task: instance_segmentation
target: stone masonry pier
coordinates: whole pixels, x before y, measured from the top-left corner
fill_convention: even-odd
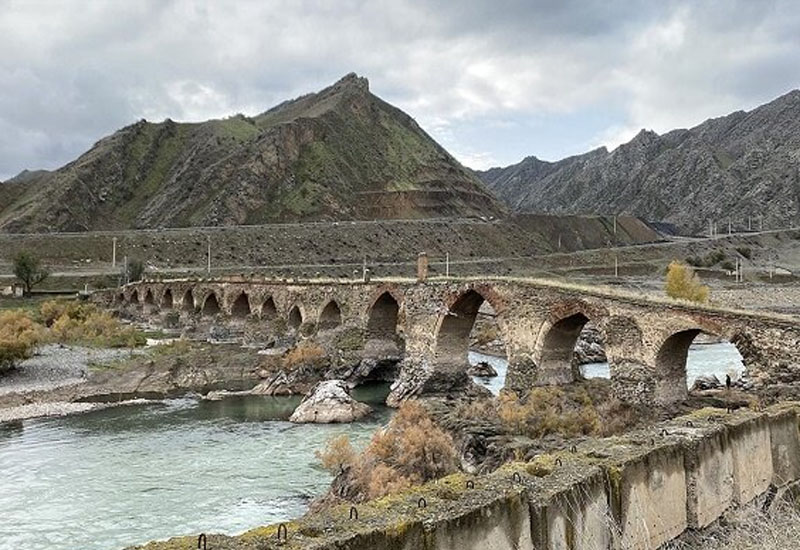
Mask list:
[[[742,355],[750,380],[759,386],[800,381],[800,322],[790,317],[720,309],[667,300],[650,299],[613,290],[526,279],[397,280],[365,282],[343,281],[276,281],[231,277],[222,279],[145,281],[125,286],[115,294],[105,296],[109,303],[140,316],[212,317],[222,321],[258,323],[308,339],[321,331],[347,328],[363,332],[365,351],[390,347],[403,353],[402,370],[390,397],[390,403],[428,392],[448,391],[467,383],[466,367],[470,332],[484,300],[494,309],[509,363],[506,387],[522,393],[537,385],[570,383],[579,375],[570,358],[582,327],[592,320],[604,338],[614,392],[625,401],[643,403],[672,403],[686,397],[686,357],[691,342],[701,331],[731,341]]]
[[[237,537],[208,535],[208,547],[220,550],[288,549],[405,550],[654,550],[688,530],[707,527],[730,508],[750,503],[766,495],[778,498],[800,478],[800,439],[798,405],[778,405],[761,412],[742,410],[731,413],[718,409],[705,409],[658,426],[619,437],[587,441],[563,453],[540,456],[530,463],[512,463],[487,476],[471,477],[459,474],[355,507],[342,506],[284,524],[258,528]],[[194,548],[198,535],[145,545],[146,550]]]

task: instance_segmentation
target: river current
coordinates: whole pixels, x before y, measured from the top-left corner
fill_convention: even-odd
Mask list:
[[[326,490],[331,477],[317,466],[315,454],[331,436],[347,433],[356,445],[364,445],[376,429],[387,421],[391,412],[381,404],[387,387],[358,388],[354,396],[375,406],[375,412],[364,421],[346,425],[296,425],[285,421],[300,399],[288,397],[236,397],[214,402],[190,398],[128,405],[71,416],[0,424],[0,548],[18,550],[112,550],[174,535],[207,532],[239,533],[252,527],[300,516],[312,498]],[[690,385],[697,374],[715,374],[724,379],[726,371],[742,371],[741,358],[731,344],[693,345],[689,354],[688,376]],[[505,360],[471,352],[470,361],[488,360],[499,371],[499,377],[480,381],[496,393],[503,385],[506,369]],[[608,365],[598,364],[584,366],[586,376],[608,376]]]

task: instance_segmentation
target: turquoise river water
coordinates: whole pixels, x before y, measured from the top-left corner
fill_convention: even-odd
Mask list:
[[[347,425],[295,425],[285,421],[300,399],[284,397],[248,397],[209,402],[191,398],[128,405],[65,417],[0,424],[0,548],[14,550],[112,550],[169,536],[205,532],[239,533],[252,527],[295,517],[304,513],[311,498],[325,491],[331,479],[317,464],[314,454],[329,437],[347,432],[355,443],[363,445],[375,430],[387,421],[391,412],[380,404],[388,391],[383,386],[355,390],[355,398],[374,404],[375,412],[364,421]],[[728,344],[693,346],[689,359],[689,384],[698,373],[713,373],[723,377],[730,370],[741,371],[741,360],[734,347]],[[489,360],[501,375],[482,382],[496,393],[503,386],[505,360],[471,353],[470,361]],[[586,376],[608,376],[607,364],[587,365]]]

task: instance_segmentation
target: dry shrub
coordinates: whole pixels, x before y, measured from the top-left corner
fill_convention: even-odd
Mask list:
[[[325,449],[317,455],[324,467],[333,473],[346,472],[350,495],[356,500],[373,499],[418,484],[450,474],[458,469],[458,457],[452,438],[434,423],[423,406],[414,401],[406,401],[401,407],[386,427],[375,434],[366,449],[360,454],[355,453],[346,437],[341,436],[328,442]]]
[[[82,305],[76,308],[67,307],[63,309],[60,315],[52,323],[50,329],[51,335],[54,340],[63,343],[78,343],[96,346],[111,347],[134,347],[142,345],[146,342],[145,336],[134,328],[122,324],[107,312],[98,310],[94,306]]]
[[[357,452],[353,448],[346,433],[327,440],[324,450],[315,453],[322,466],[333,475],[337,475],[354,464],[358,456]]]
[[[571,396],[566,396],[563,390],[557,387],[542,387],[532,389],[525,401],[521,400],[514,392],[505,392],[499,397],[498,414],[502,423],[511,431],[536,438],[555,433],[568,437],[597,434],[601,426],[601,419],[588,394],[583,388]]]
[[[694,271],[692,267],[684,263],[674,260],[669,264],[666,279],[665,291],[669,297],[688,300],[693,302],[704,303],[708,302],[709,292],[709,288],[701,283],[700,279]]]
[[[0,372],[10,369],[19,361],[30,357],[34,347],[42,338],[42,327],[35,323],[23,310],[9,310],[0,312]]]
[[[729,512],[722,521],[714,524],[708,528],[694,533],[688,533],[684,540],[679,540],[667,545],[670,550],[797,550],[800,539],[800,509],[796,502],[782,502],[778,501],[767,514],[752,504]]]
[[[43,324],[48,327],[52,327],[56,320],[66,315],[69,319],[84,320],[91,312],[97,310],[94,306],[75,301],[59,300],[49,300],[41,304],[39,310],[39,316]]]
[[[327,355],[323,347],[319,345],[307,341],[303,341],[286,353],[283,358],[283,363],[285,368],[293,368],[297,366],[303,365],[320,366],[326,361]]]

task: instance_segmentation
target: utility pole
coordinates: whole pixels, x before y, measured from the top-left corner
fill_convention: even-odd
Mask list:
[[[128,260],[127,256],[128,255],[124,256],[124,279],[126,285],[130,282],[129,279]]]
[[[729,218],[728,229],[728,235],[731,235],[732,233],[732,223],[730,219]]]
[[[367,275],[367,259],[365,255],[364,257],[362,267],[362,280],[365,280]]]
[[[615,278],[617,278],[619,277],[619,271],[618,256],[616,253],[614,259]]]
[[[450,274],[450,261],[449,252],[446,252],[446,277],[449,278]]]
[[[112,240],[112,268],[116,268],[116,253],[117,237],[113,237]]]
[[[558,239],[558,250],[561,250],[562,238],[561,240],[561,235],[559,232]]]
[[[207,272],[210,276],[211,272],[211,239],[210,235],[207,235]]]
[[[748,216],[748,231],[752,231],[752,220],[751,216]]]

